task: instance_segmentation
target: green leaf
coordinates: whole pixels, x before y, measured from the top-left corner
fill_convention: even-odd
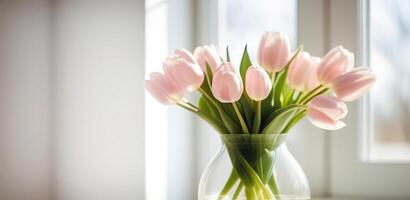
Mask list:
[[[239,101],[240,108],[242,109],[245,116],[245,119],[248,129],[252,129],[250,128],[253,127],[254,112],[253,108],[249,105],[244,96],[242,96],[242,97]]]
[[[212,114],[210,109],[204,97],[202,96],[201,96],[198,101],[198,106],[201,111],[207,114]]]
[[[282,94],[285,98],[284,97],[284,101],[283,105],[286,106],[290,104],[292,102],[295,91],[296,90],[290,89],[284,94]]]
[[[297,114],[295,116],[289,123],[285,128],[283,132],[286,133],[298,122],[305,116],[306,112],[305,111],[301,111],[303,112],[300,112]]]
[[[227,62],[231,62],[230,59],[231,61],[230,57],[229,48],[227,45],[226,50],[226,54]]]
[[[247,50],[247,44],[244,49],[243,55],[241,60],[240,67],[240,71],[241,77],[244,83],[245,83],[245,78],[247,70],[252,64]]]
[[[244,110],[244,112],[246,120],[248,127],[252,127],[254,111],[253,109],[254,105],[255,102],[251,99],[249,97],[246,92],[245,90],[240,100],[239,101]],[[243,53],[240,65],[240,73],[244,86],[246,83],[246,78],[245,80],[247,69],[252,65],[247,49],[247,45],[246,45]]]
[[[212,94],[211,89],[206,85],[202,85],[201,89],[203,94],[210,104],[214,105],[214,106],[222,120],[225,126],[229,131],[229,133],[240,133],[240,128],[236,125],[240,123],[237,123],[233,120],[236,115],[233,112],[232,116],[225,107],[229,107],[229,104],[226,104],[222,103],[215,99],[215,98]]]
[[[281,99],[282,91],[286,81],[288,70],[288,68],[284,68],[286,69],[280,73],[278,77],[279,77],[277,81],[276,81],[274,93],[274,101],[273,99],[274,104],[273,104],[275,109],[277,109],[281,107],[282,105]]]
[[[268,133],[273,134],[282,133],[282,132],[288,124],[293,118],[296,114],[305,109],[306,109],[305,106],[297,105],[292,105],[285,108],[275,111],[275,112],[269,117],[273,119],[267,123],[262,132],[262,134],[266,134]]]
[[[199,109],[203,112],[210,115],[216,119],[220,121],[221,121],[221,118],[215,106],[209,100],[202,96],[199,98],[198,105]]]
[[[222,106],[224,110],[231,120],[234,121],[235,124],[238,125],[240,124],[239,119],[238,119],[234,110],[231,104],[229,103],[222,103]]]
[[[261,119],[265,119],[269,114],[270,113],[274,112],[273,111],[272,98],[273,100],[273,87],[269,94],[267,98],[263,100],[262,99],[261,106]]]
[[[206,62],[206,72],[207,70],[206,75],[206,79],[209,87],[210,89],[212,85],[213,75],[212,70],[209,64]]]

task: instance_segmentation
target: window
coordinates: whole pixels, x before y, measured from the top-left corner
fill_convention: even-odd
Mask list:
[[[296,0],[287,1],[285,2],[277,0],[262,0],[257,3],[245,0],[225,0],[222,6],[221,17],[220,47],[225,48],[228,44],[234,64],[239,64],[241,56],[243,52],[243,48],[247,44],[251,58],[256,58],[256,51],[260,38],[264,31],[280,31],[285,33],[290,36],[291,44],[296,45]]]
[[[145,138],[146,156],[145,165],[146,175],[145,179],[146,183],[146,199],[166,199],[167,179],[167,168],[168,126],[167,109],[156,101],[153,97],[146,92],[145,99]],[[157,71],[161,71],[162,63],[162,59],[166,57],[168,53],[167,47],[168,41],[167,16],[168,2],[164,0],[147,0],[145,7],[145,20],[146,28],[145,32],[146,42],[146,51],[145,55],[146,65],[146,78],[150,72]]]
[[[368,135],[365,139],[366,145],[365,157],[368,161],[385,162],[395,162],[410,161],[410,68],[410,12],[410,1],[394,0],[388,1],[378,0],[365,1],[363,9],[368,12],[364,19],[367,26],[364,30],[365,35],[364,40],[368,43],[365,47],[365,62],[373,67],[378,79],[371,93],[364,103],[366,110],[365,120],[370,122],[364,127]]]

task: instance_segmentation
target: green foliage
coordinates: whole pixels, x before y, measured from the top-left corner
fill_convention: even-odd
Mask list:
[[[304,116],[305,106],[294,104],[293,96],[295,91],[286,84],[287,76],[289,67],[299,53],[301,52],[302,48],[299,48],[285,66],[282,71],[270,75],[274,76],[272,90],[266,99],[260,102],[260,111],[256,102],[249,98],[245,90],[240,100],[236,104],[239,111],[239,115],[235,111],[232,104],[222,103],[217,100],[213,95],[211,90],[213,74],[210,65],[206,62],[206,78],[200,89],[202,95],[199,100],[198,106],[201,111],[211,116],[216,120],[222,122],[226,128],[231,133],[244,133],[242,129],[246,128],[254,133],[282,133],[289,130],[292,126]],[[252,64],[247,48],[245,45],[239,68],[239,72],[245,86],[246,83],[246,73],[248,69]],[[229,63],[231,60],[228,45],[226,48],[226,59]],[[245,123],[241,123],[239,117],[243,117]],[[260,120],[254,120],[260,116]],[[258,110],[258,117],[255,115]]]
[[[202,96],[199,98],[198,105],[199,109],[205,113],[206,113],[210,115],[219,121],[221,121],[222,120],[215,106],[206,98]]]
[[[242,80],[246,81],[245,78],[247,70],[252,64],[247,50],[247,44],[244,49],[243,55],[241,61],[240,66],[239,70],[240,68],[240,73]]]
[[[254,101],[251,100],[247,94],[245,90],[242,96],[239,101],[239,103],[241,106],[244,112],[246,122],[249,129],[251,129],[253,125],[253,121],[254,115],[255,112],[253,108],[254,106]],[[239,69],[242,80],[244,85],[246,84],[246,74],[247,70],[252,64],[247,49],[247,45],[246,45],[243,53]]]
[[[292,105],[278,110],[273,113],[272,114],[269,118],[272,118],[272,120],[267,119],[267,123],[262,132],[262,134],[276,134],[283,133],[283,132],[287,125],[297,114],[297,113],[306,109],[305,106],[296,105]]]
[[[229,48],[227,45],[226,50],[226,58],[227,62],[231,62],[229,50]]]
[[[206,77],[206,81],[209,87],[210,88],[211,88],[213,77],[212,69],[211,69],[210,65],[206,62],[205,61],[206,67],[206,71],[207,71],[205,75]]]

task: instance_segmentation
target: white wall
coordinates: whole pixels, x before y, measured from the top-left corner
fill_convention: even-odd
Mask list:
[[[9,200],[48,200],[49,188],[49,131],[49,115],[48,99],[49,91],[48,76],[49,72],[48,39],[48,0],[35,0],[31,1],[0,1],[0,199]]]
[[[196,164],[195,159],[197,147],[195,140],[197,132],[195,129],[195,116],[191,113],[176,106],[173,106],[168,109],[169,128],[168,137],[168,164],[167,199],[174,200],[197,199],[197,186],[198,182],[195,178],[196,172]],[[184,48],[192,52],[194,49],[196,13],[194,9],[195,4],[193,0],[168,0],[168,46],[168,53],[173,53],[175,49]],[[192,101],[197,102],[196,99]]]
[[[143,97],[144,57],[144,4],[143,0],[127,1],[71,1],[57,0],[54,4],[53,28],[54,40],[54,58],[52,71],[53,121],[53,166],[55,170],[53,174],[55,178],[54,199],[82,199],[86,200],[119,199],[139,199],[143,197],[144,137]]]
[[[40,0],[32,1],[0,1],[0,176],[0,199],[14,200],[37,199],[97,200],[112,199],[144,199],[144,95],[142,82],[144,78],[144,0],[102,1],[58,0],[54,1]]]

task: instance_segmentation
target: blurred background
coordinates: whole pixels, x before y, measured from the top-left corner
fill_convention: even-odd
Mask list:
[[[284,32],[290,36],[293,49],[299,44],[314,55],[323,56],[331,47],[341,44],[355,53],[356,66],[370,65],[379,78],[371,93],[358,102],[350,104],[346,128],[333,132],[319,130],[304,120],[294,129],[288,141],[290,150],[302,166],[309,180],[313,198],[348,199],[410,199],[410,60],[410,0],[261,0],[255,1],[235,0],[20,0],[0,0],[0,200],[133,200],[138,199],[159,200],[166,199],[175,200],[196,199],[196,191],[201,172],[221,144],[216,134],[209,126],[182,109],[160,105],[143,90],[143,81],[148,73],[162,68],[161,61],[179,47],[192,51],[197,45],[216,44],[222,53],[229,44],[233,62],[237,64],[246,43],[254,61],[259,38],[265,30]]]

